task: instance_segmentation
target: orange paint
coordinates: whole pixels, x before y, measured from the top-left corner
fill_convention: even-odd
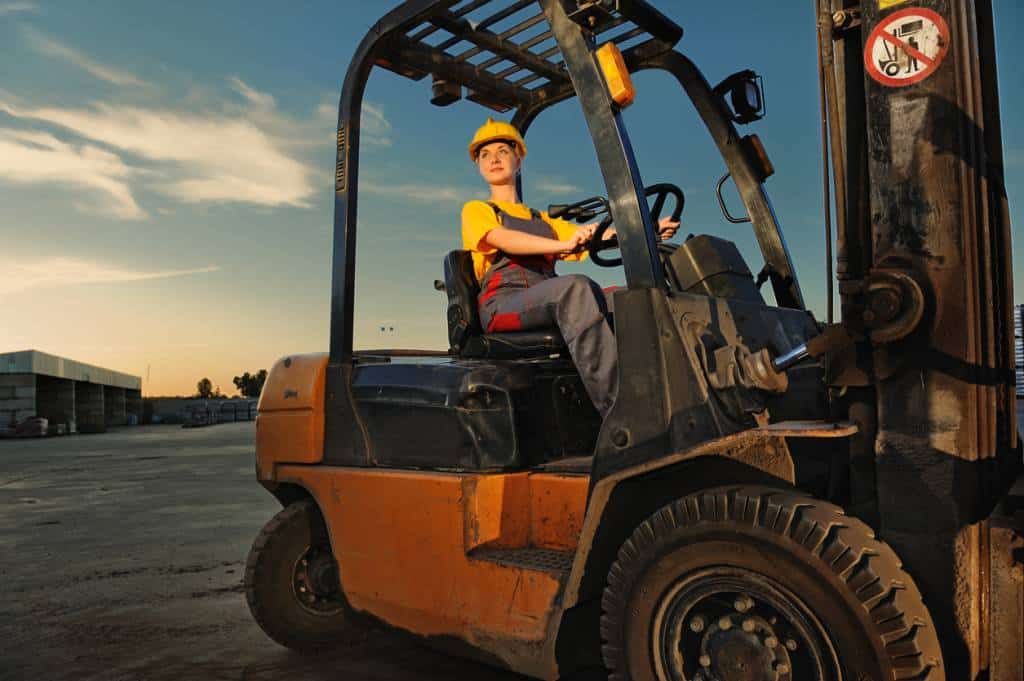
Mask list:
[[[272,479],[274,465],[281,462],[298,463],[319,463],[323,456],[324,410],[323,412],[325,375],[328,358],[326,354],[295,355],[279,360],[269,373],[258,404],[256,449],[257,471],[259,479]]]
[[[538,547],[559,550],[575,550],[584,520],[589,476],[571,476],[544,474],[530,475],[530,543]]]
[[[485,475],[284,465],[279,468],[277,480],[298,483],[311,491],[325,514],[347,598],[355,608],[370,613],[392,625],[424,636],[453,635],[487,649],[496,641],[536,643],[544,642],[561,587],[559,575],[474,559],[468,552],[481,547],[525,548],[533,535],[543,539],[546,547],[568,548],[580,525],[588,478],[526,473]],[[556,530],[558,515],[569,521],[563,531]]]

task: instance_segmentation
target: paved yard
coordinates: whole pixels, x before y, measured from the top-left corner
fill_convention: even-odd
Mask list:
[[[249,546],[260,528],[280,507],[255,481],[253,470],[254,425],[247,423],[192,429],[164,426],[125,428],[105,434],[46,439],[0,441],[0,679],[58,681],[71,679],[173,681],[290,679],[365,681],[515,681],[518,677],[438,654],[390,635],[375,634],[325,657],[304,658],[272,643],[251,619],[240,585]]]

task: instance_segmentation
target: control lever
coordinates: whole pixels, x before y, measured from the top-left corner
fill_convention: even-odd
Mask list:
[[[852,343],[853,339],[842,325],[833,325],[826,328],[822,333],[788,352],[777,357],[772,360],[772,368],[777,372],[783,372],[806,359],[812,357],[818,357],[834,351]]]

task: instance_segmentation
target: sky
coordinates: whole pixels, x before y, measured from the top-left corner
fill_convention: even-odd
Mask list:
[[[328,349],[334,146],[339,90],[356,45],[392,3],[338,0],[175,2],[0,0],[0,352],[35,349],[141,376],[145,395],[191,394],[203,376],[231,395],[233,376],[270,367],[279,356]],[[413,82],[377,69],[367,85],[361,160],[356,281],[355,347],[446,348],[445,295],[434,290],[445,252],[459,246],[459,212],[463,202],[487,193],[466,152],[467,140],[490,112],[466,101],[442,110],[429,105],[429,81]],[[670,0],[656,4],[687,31],[678,48],[695,61],[712,83],[748,67],[764,76],[768,116],[743,130],[759,134],[777,170],[766,185],[787,239],[809,307],[822,319],[826,295],[815,35],[813,2],[744,0],[711,4]],[[637,74],[637,102],[624,114],[645,183],[674,182],[688,195],[682,233],[708,233],[735,240],[755,272],[763,262],[748,226],[726,223],[713,195],[724,164],[686,97],[667,74]],[[530,128],[524,176],[524,201],[539,208],[604,193],[596,159],[576,101],[553,106]],[[1013,225],[1024,225],[1024,120],[1014,113],[1024,108],[1024,44],[1012,38],[1024,19],[1019,0],[994,0],[1008,194]],[[584,264],[562,268],[586,273],[604,284],[621,283],[621,272]],[[1024,276],[1015,283],[1015,300],[1024,301]],[[1020,248],[1015,249],[1014,268],[1024,274]]]

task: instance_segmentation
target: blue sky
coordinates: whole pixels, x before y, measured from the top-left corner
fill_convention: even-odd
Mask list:
[[[344,73],[357,43],[391,3],[320,1],[294,2],[61,2],[0,0],[0,288],[0,351],[34,348],[144,376],[146,394],[188,393],[204,375],[229,392],[233,375],[269,366],[281,354],[327,349],[336,105]],[[367,88],[360,198],[356,346],[445,347],[444,297],[432,289],[444,253],[459,244],[458,214],[462,202],[485,191],[465,151],[468,138],[489,112],[467,102],[443,110],[429,106],[429,82],[415,83],[377,69]],[[759,134],[778,171],[767,185],[793,255],[808,304],[823,317],[825,286],[813,2],[690,3],[679,0],[657,4],[687,30],[680,45],[713,83],[741,68],[756,68],[765,78],[769,117],[745,129]],[[638,99],[625,115],[645,183],[672,181],[688,192],[683,230],[735,239],[755,270],[762,264],[749,227],[723,221],[712,193],[724,165],[688,102],[669,76],[647,73],[637,75]],[[588,134],[574,101],[556,106],[535,123],[527,138],[530,151],[524,170],[525,199],[536,207],[603,192]],[[1015,0],[995,0],[1008,190],[1014,224],[1021,224],[1020,199],[1024,194],[1024,126],[1016,113],[1024,103],[1024,74],[1016,66],[1024,52],[1014,35],[1024,12]],[[621,274],[589,265],[565,267],[613,284]],[[1024,301],[1024,278],[1014,292]]]

